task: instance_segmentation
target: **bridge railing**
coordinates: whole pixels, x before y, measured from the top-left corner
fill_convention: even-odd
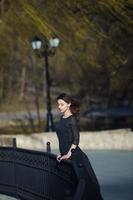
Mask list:
[[[82,175],[82,167],[78,167],[74,165],[71,161],[63,161],[59,163],[56,160],[56,155],[46,152],[42,152],[17,148],[13,147],[0,147],[0,193],[15,197],[15,198],[23,200],[82,200],[83,198],[84,188],[85,184]]]

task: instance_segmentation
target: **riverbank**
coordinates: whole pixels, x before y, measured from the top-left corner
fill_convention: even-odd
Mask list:
[[[83,149],[90,150],[88,149],[101,150],[133,150],[133,132],[129,129],[121,129],[117,130],[111,130],[92,132],[81,132],[80,135],[80,142],[79,146]],[[55,132],[47,132],[43,133],[36,133],[28,135],[4,135],[0,135],[0,145],[3,146],[12,146],[12,138],[16,138],[17,143],[17,147],[21,148],[41,150],[46,150],[46,143],[49,142],[51,143],[51,149],[53,150],[58,149],[58,142],[57,137]]]

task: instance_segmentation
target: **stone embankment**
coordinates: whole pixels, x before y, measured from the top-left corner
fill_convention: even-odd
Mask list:
[[[79,146],[83,149],[88,149],[86,150],[92,149],[97,150],[133,150],[133,132],[129,129],[122,129],[118,130],[110,130],[106,131],[90,132],[81,132],[80,135],[80,144]],[[0,135],[0,146],[12,146],[12,138],[16,138],[17,142],[17,147],[29,149],[40,150],[46,150],[46,144],[48,141],[52,144],[51,145],[52,150],[56,149],[57,151],[58,147],[58,142],[57,137],[55,132],[48,132],[43,133],[36,133],[29,135]]]

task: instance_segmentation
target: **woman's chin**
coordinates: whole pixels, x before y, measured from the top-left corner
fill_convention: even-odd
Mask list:
[[[64,111],[59,111],[63,114],[64,114]]]
[[[60,113],[64,113],[64,111],[60,110],[59,111]]]

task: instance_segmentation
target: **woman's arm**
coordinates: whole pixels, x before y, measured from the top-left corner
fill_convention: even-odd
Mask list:
[[[59,158],[60,162],[62,160],[66,160],[70,158],[72,154],[72,150],[73,152],[75,150],[77,146],[74,144],[72,144],[67,154],[66,154]]]
[[[69,159],[71,157],[72,153],[72,151],[74,151],[78,145],[79,143],[79,130],[75,119],[73,118],[72,117],[71,128],[73,135],[73,142],[67,154],[63,155],[60,159],[61,160],[65,159]]]

